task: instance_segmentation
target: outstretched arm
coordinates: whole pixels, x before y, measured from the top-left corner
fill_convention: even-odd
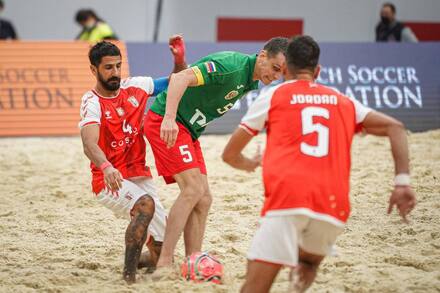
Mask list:
[[[223,161],[228,164],[234,168],[250,172],[253,172],[257,167],[261,165],[261,155],[259,149],[253,158],[249,158],[243,155],[242,151],[251,140],[253,136],[241,128],[237,128],[232,135],[223,152],[222,157]]]
[[[99,135],[99,124],[92,124],[81,127],[81,136],[85,155],[89,158],[94,165],[99,167],[102,171],[104,175],[104,180],[107,187],[112,190],[119,190],[122,183],[122,176],[118,170],[114,168],[110,162],[109,163],[107,159],[105,154],[98,145]]]
[[[362,124],[364,129],[367,133],[379,136],[388,136],[390,141],[395,167],[395,175],[402,174],[409,174],[409,161],[407,137],[404,125],[399,121],[385,114],[375,111],[368,114]]]
[[[185,46],[183,38],[181,35],[172,35],[169,40],[169,47],[172,54],[174,58],[174,65],[173,72],[170,74],[179,72],[187,68],[187,65],[185,59]],[[154,79],[154,91],[151,96],[155,96],[161,92],[167,89],[169,82],[169,77],[163,77]]]
[[[273,87],[266,91],[262,91],[253,104],[251,104],[247,112],[243,118],[238,128],[234,132],[224,150],[222,156],[223,161],[233,167],[242,170],[253,172],[257,167],[261,165],[262,157],[259,147],[256,153],[251,159],[242,154],[242,151],[250,141],[252,137],[257,135],[259,131],[263,130],[265,127],[273,93],[276,87]]]
[[[178,106],[183,95],[186,89],[191,86],[198,86],[198,80],[196,75],[193,70],[190,68],[171,75],[168,90],[166,104],[166,111],[161,126],[161,132],[160,136],[162,140],[166,143],[169,148],[173,147],[177,138],[178,130],[177,124],[175,120]]]
[[[153,90],[152,96],[156,96],[157,95],[168,88],[169,81],[168,77],[162,77],[153,80],[154,88],[154,92]]]
[[[405,127],[401,122],[389,116],[379,112],[373,111],[366,116],[362,124],[366,132],[378,136],[388,136],[390,141],[395,168],[395,187],[389,200],[388,213],[391,213],[394,206],[396,206],[401,216],[405,222],[407,221],[406,217],[411,211],[415,207],[416,201],[414,192],[410,186],[409,163],[408,145]]]
[[[169,47],[172,54],[174,58],[174,65],[173,72],[171,73],[176,73],[181,71],[187,68],[186,58],[185,53],[185,45],[184,40],[182,35],[174,35],[169,38]]]

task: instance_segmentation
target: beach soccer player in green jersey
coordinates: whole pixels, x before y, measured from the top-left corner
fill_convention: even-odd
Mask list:
[[[144,126],[144,133],[150,144],[155,158],[156,166],[159,175],[163,177],[168,184],[176,182],[180,189],[180,193],[170,211],[163,245],[159,260],[157,264],[158,270],[155,274],[157,278],[166,273],[160,273],[162,267],[171,267],[175,247],[182,232],[184,232],[185,253],[187,256],[194,252],[201,251],[204,232],[208,213],[212,200],[208,185],[206,167],[198,139],[207,125],[213,120],[220,117],[233,107],[234,103],[247,92],[257,88],[259,79],[266,85],[280,78],[285,68],[285,53],[288,42],[287,38],[278,37],[269,40],[258,54],[248,55],[235,52],[222,52],[211,54],[193,63],[191,67],[178,73],[171,75],[168,90],[158,95],[146,116]]]

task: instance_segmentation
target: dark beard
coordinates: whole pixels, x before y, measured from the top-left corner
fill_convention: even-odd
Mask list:
[[[106,80],[98,73],[98,79],[101,84],[106,90],[111,91],[115,91],[119,89],[120,87],[120,81],[121,79],[117,77],[111,77],[110,79]]]

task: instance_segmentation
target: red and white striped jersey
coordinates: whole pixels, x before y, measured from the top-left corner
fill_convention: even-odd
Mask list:
[[[79,124],[80,129],[90,124],[100,124],[100,134],[98,144],[106,156],[107,160],[117,169],[119,170],[124,178],[142,176],[151,177],[151,173],[145,162],[146,146],[143,136],[143,119],[147,100],[154,91],[154,86],[153,79],[149,77],[132,77],[122,81],[118,95],[114,97],[103,97],[93,90],[89,91],[83,96],[80,113],[82,118]],[[92,188],[94,193],[99,193],[104,187],[103,172],[91,162],[92,180]]]
[[[288,81],[272,88],[260,95],[250,107],[247,113],[243,118],[240,127],[255,136],[263,128],[267,127],[267,143],[263,160],[263,178],[265,190],[265,201],[261,215],[275,215],[304,214],[311,217],[331,222],[336,225],[344,225],[348,218],[350,210],[349,196],[350,151],[353,135],[362,129],[361,123],[371,110],[355,100],[351,99],[328,87],[304,80]]]

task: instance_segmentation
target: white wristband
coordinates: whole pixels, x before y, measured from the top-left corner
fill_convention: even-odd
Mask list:
[[[401,174],[396,175],[394,179],[394,185],[397,186],[409,186],[410,184],[410,175],[405,173],[401,173]]]

